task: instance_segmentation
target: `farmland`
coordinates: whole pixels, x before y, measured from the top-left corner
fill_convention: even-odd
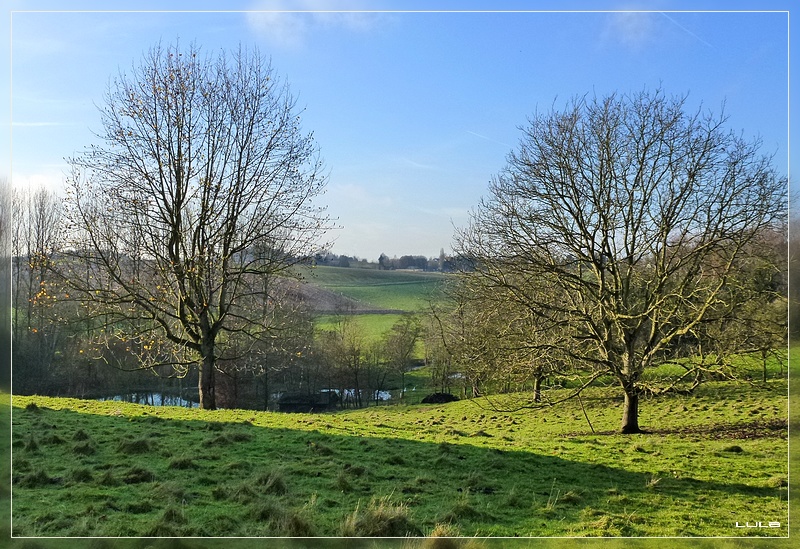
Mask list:
[[[443,277],[440,273],[328,267],[315,267],[304,273],[308,282],[344,296],[364,305],[367,309],[379,309],[412,312],[428,307],[428,295],[436,290]]]
[[[429,297],[435,293],[444,279],[444,275],[432,272],[398,271],[354,268],[316,267],[303,273],[305,279],[308,284],[340,297],[341,312],[354,315],[354,322],[368,341],[378,341],[399,318],[401,314],[423,311],[429,306]],[[316,321],[317,329],[330,329],[335,320],[333,314],[322,314]],[[422,356],[421,345],[416,354]],[[327,310],[323,313],[335,313],[336,311]],[[325,303],[331,303],[332,299],[325,299]]]

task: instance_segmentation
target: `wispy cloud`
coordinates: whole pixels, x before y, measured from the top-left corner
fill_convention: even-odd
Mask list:
[[[610,14],[603,34],[605,39],[620,42],[626,47],[637,49],[642,47],[649,43],[654,38],[655,24],[655,14],[650,12],[632,11],[621,11]]]
[[[617,42],[631,49],[640,49],[665,39],[663,20],[667,21],[682,32],[690,36],[707,47],[714,48],[712,44],[679,22],[675,16],[664,12],[642,11],[619,11],[610,14],[603,33],[603,40]]]
[[[433,165],[420,163],[405,157],[401,158],[403,163],[414,168],[425,170],[437,170],[437,167]]]
[[[663,12],[660,12],[662,16],[663,16],[673,24],[683,31],[708,47],[713,48],[714,46],[684,26],[677,22],[674,18]]]
[[[468,130],[466,130],[466,133],[477,137],[481,139],[501,145],[505,147],[509,148],[512,146],[500,141],[499,141],[478,133]]]
[[[339,28],[353,32],[364,32],[374,29],[382,18],[381,14],[365,12],[369,9],[375,9],[373,4],[359,0],[336,4],[337,10],[332,10],[331,5],[323,0],[299,0],[295,1],[281,0],[276,1],[259,0],[247,14],[247,23],[251,30],[274,45],[287,48],[300,48],[312,33],[321,28]]]

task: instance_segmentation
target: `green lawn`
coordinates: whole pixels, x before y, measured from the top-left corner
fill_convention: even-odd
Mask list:
[[[13,534],[20,536],[329,536],[364,534],[363,524],[384,524],[377,535],[450,533],[468,536],[786,536],[787,515],[786,383],[778,379],[765,384],[714,382],[702,386],[695,397],[660,397],[641,402],[641,424],[650,434],[619,436],[620,402],[613,388],[590,389],[583,398],[584,410],[574,401],[553,409],[507,411],[526,402],[517,395],[436,406],[391,406],[319,415],[239,411],[208,411],[38,397],[13,396]],[[735,523],[755,520],[780,522],[780,529],[736,529]]]

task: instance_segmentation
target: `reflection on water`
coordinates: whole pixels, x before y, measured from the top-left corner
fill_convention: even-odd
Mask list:
[[[117,401],[156,406],[177,406],[191,408],[198,407],[198,403],[182,398],[180,395],[164,393],[153,391],[140,391],[138,392],[133,392],[98,398],[97,400],[103,401]]]

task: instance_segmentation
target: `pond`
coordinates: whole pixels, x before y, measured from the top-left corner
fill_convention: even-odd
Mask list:
[[[177,406],[190,408],[194,408],[198,407],[198,403],[185,399],[177,394],[172,394],[155,391],[137,391],[98,398],[99,401],[116,401],[155,406]]]

